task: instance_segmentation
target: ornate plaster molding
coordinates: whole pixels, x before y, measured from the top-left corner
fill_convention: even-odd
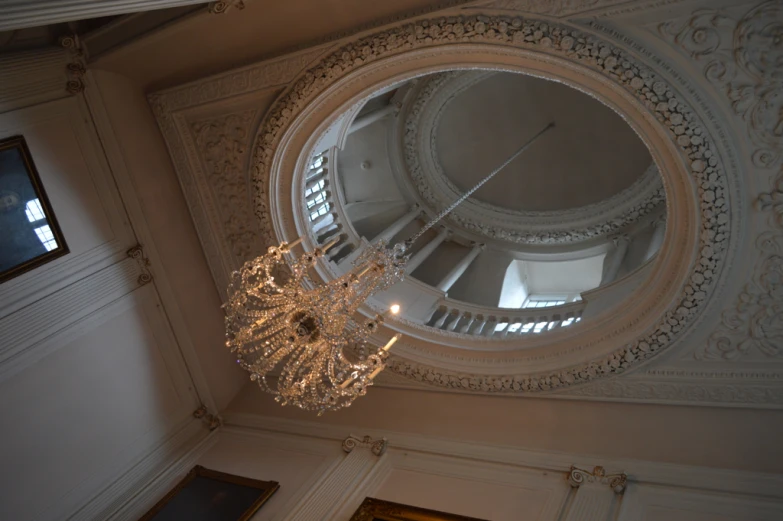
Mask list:
[[[616,494],[620,495],[624,493],[627,483],[627,476],[625,473],[611,474],[607,474],[603,466],[596,466],[591,472],[572,465],[568,477],[568,482],[572,488],[577,488],[586,483],[591,483],[609,486]]]
[[[256,213],[264,227],[271,230],[269,178],[282,137],[306,106],[327,89],[336,90],[340,80],[359,67],[366,71],[368,64],[415,49],[440,48],[459,43],[482,44],[502,52],[516,48],[539,53],[542,59],[551,55],[579,64],[620,86],[637,99],[666,132],[688,166],[689,174],[700,188],[698,204],[701,211],[699,247],[686,282],[676,300],[670,303],[657,322],[645,335],[616,349],[612,354],[560,370],[525,376],[465,375],[398,358],[392,360],[390,370],[411,378],[425,377],[435,385],[451,386],[455,380],[477,381],[476,386],[500,390],[532,392],[558,389],[621,373],[665,350],[692,325],[709,300],[726,256],[731,218],[725,192],[727,181],[713,142],[696,114],[688,105],[676,89],[630,54],[612,44],[573,28],[540,21],[500,16],[479,16],[419,21],[362,38],[347,44],[304,73],[270,111],[259,132],[255,154]],[[601,341],[591,340],[590,345],[606,345],[620,331],[608,326],[601,331]]]
[[[208,408],[204,405],[203,404],[193,412],[193,417],[202,421],[210,430],[214,430],[219,427],[222,423],[222,418],[209,412]]]
[[[757,5],[738,18],[716,9],[701,10],[686,18],[667,22],[658,26],[658,33],[664,40],[678,48],[703,66],[703,75],[726,95],[735,114],[745,122],[755,149],[752,158],[754,165],[761,168],[774,168],[783,162],[783,86],[783,73],[780,68],[783,51],[780,41],[783,24],[783,5],[775,0],[771,0]]]
[[[379,440],[375,440],[369,436],[365,436],[361,438],[351,435],[346,438],[342,443],[343,450],[347,453],[351,453],[357,446],[369,448],[372,453],[377,456],[382,456],[385,452],[388,446],[388,441],[385,437]]]
[[[137,263],[140,271],[137,281],[140,286],[152,282],[153,277],[149,269],[150,263],[149,259],[146,256],[141,245],[137,243],[137,245],[127,250],[126,255]]]
[[[259,240],[258,232],[253,219],[248,180],[244,174],[252,127],[257,115],[256,109],[252,109],[210,120],[193,123],[190,127],[195,139],[197,149],[204,166],[204,177],[205,185],[201,190],[213,192],[216,200],[216,211],[220,215],[222,228],[232,253],[240,263],[263,252],[265,244]]]
[[[202,163],[202,158],[208,151],[196,146],[190,111],[225,103],[227,99],[266,97],[270,91],[281,89],[318,56],[323,53],[323,49],[316,48],[231,71],[191,83],[151,94],[148,99],[164,138],[184,193],[218,291],[223,294],[228,284],[229,273],[245,258],[235,256],[256,247],[252,243],[266,245],[272,243],[275,238],[265,229],[259,228],[252,217],[252,212],[239,208],[217,208],[216,200],[239,202],[251,196],[245,159],[239,166],[236,156],[226,161],[209,152],[211,165]],[[238,142],[237,120],[216,117],[214,122],[197,120],[207,135],[200,138],[214,144],[213,152],[218,152],[221,146],[224,153],[235,156],[237,147],[251,148],[254,137],[252,126],[247,126],[241,117],[238,123],[248,140],[244,143]],[[254,229],[253,240],[248,249],[238,243],[248,229]],[[207,178],[223,182],[226,186],[212,186]],[[246,186],[241,198],[235,199],[242,184]],[[226,137],[220,140],[221,128]],[[234,241],[236,246],[227,246]]]
[[[81,41],[78,35],[75,34],[59,38],[59,44],[68,51],[71,60],[66,66],[69,78],[66,84],[65,89],[69,94],[74,95],[81,93],[85,88],[85,83],[84,78],[86,72],[84,53]]]
[[[208,12],[211,14],[222,14],[232,9],[241,10],[245,8],[245,0],[222,0],[220,1],[213,1],[208,4]]]
[[[629,380],[621,378],[596,382],[590,385],[567,390],[566,394],[571,397],[607,400],[635,401],[647,403],[671,403],[721,406],[780,407],[783,402],[783,386],[778,379],[771,378],[765,382],[747,382],[747,375],[740,374],[735,377],[723,378],[703,374],[695,375],[685,373],[680,379],[659,380],[655,379],[637,379]]]
[[[486,8],[544,15],[560,18],[576,18],[580,16],[603,17],[611,17],[626,14],[645,11],[682,2],[685,0],[550,0],[495,0],[490,2],[481,4],[481,7]]]
[[[771,192],[761,194],[756,201],[756,208],[762,211],[770,209],[773,213],[770,219],[774,229],[763,233],[756,239],[756,245],[761,255],[750,281],[745,286],[733,307],[723,313],[721,324],[711,336],[703,350],[696,353],[696,359],[734,361],[749,355],[760,354],[768,358],[783,358],[783,203],[783,171],[777,179]]]
[[[653,163],[641,177],[628,188],[601,202],[568,210],[539,212],[510,210],[472,199],[467,201],[448,216],[448,220],[466,230],[497,240],[530,245],[545,245],[570,243],[605,237],[619,232],[649,214],[660,212],[665,202],[665,194],[657,167]],[[436,75],[424,81],[401,119],[404,123],[402,153],[414,189],[436,214],[462,193],[449,179],[441,167],[436,146],[436,134],[443,111],[451,99],[487,77],[491,73],[470,71],[453,71]]]

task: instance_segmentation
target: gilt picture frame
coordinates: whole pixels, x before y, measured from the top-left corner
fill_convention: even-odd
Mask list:
[[[362,503],[350,519],[349,521],[488,521],[486,520],[411,506],[377,499],[368,497]]]
[[[205,468],[197,465],[167,494],[138,521],[248,521],[271,497],[279,488],[279,483],[274,481],[263,481],[225,473]]]
[[[0,141],[0,284],[69,253],[69,250],[34,163],[29,149],[23,136],[13,136]]]

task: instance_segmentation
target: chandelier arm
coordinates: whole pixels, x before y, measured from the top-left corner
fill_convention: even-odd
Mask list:
[[[406,249],[409,250],[413,243],[431,228],[450,213],[465,200],[487,182],[519,156],[542,135],[551,128],[555,126],[555,122],[551,122],[524,144],[512,155],[508,159],[489,174],[438,214],[424,226],[421,230],[405,241]]]

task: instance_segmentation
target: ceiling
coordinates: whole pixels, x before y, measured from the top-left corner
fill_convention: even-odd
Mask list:
[[[566,85],[522,74],[496,73],[486,77],[446,100],[434,131],[434,141],[444,174],[462,191],[466,191],[549,123],[554,122],[556,126],[545,134],[499,175],[476,193],[474,197],[484,202],[511,210],[534,211],[553,211],[571,209],[600,202],[631,186],[645,171],[652,161],[644,144],[622,118],[600,102]]]

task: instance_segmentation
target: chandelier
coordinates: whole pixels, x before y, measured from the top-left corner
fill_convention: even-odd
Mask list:
[[[370,339],[380,328],[386,316],[399,313],[400,305],[392,305],[386,312],[362,319],[358,311],[368,298],[402,280],[412,244],[427,231],[515,159],[537,139],[555,125],[551,123],[522,146],[503,163],[437,215],[407,241],[390,246],[384,241],[378,241],[363,250],[349,272],[327,283],[317,283],[308,274],[338,239],[295,258],[291,251],[302,239],[270,247],[266,254],[245,263],[232,277],[225,306],[227,347],[236,355],[239,364],[262,389],[275,395],[278,402],[321,413],[349,406],[357,397],[364,395],[376,376],[385,368],[390,348],[401,336],[396,334],[382,347],[373,346]]]

